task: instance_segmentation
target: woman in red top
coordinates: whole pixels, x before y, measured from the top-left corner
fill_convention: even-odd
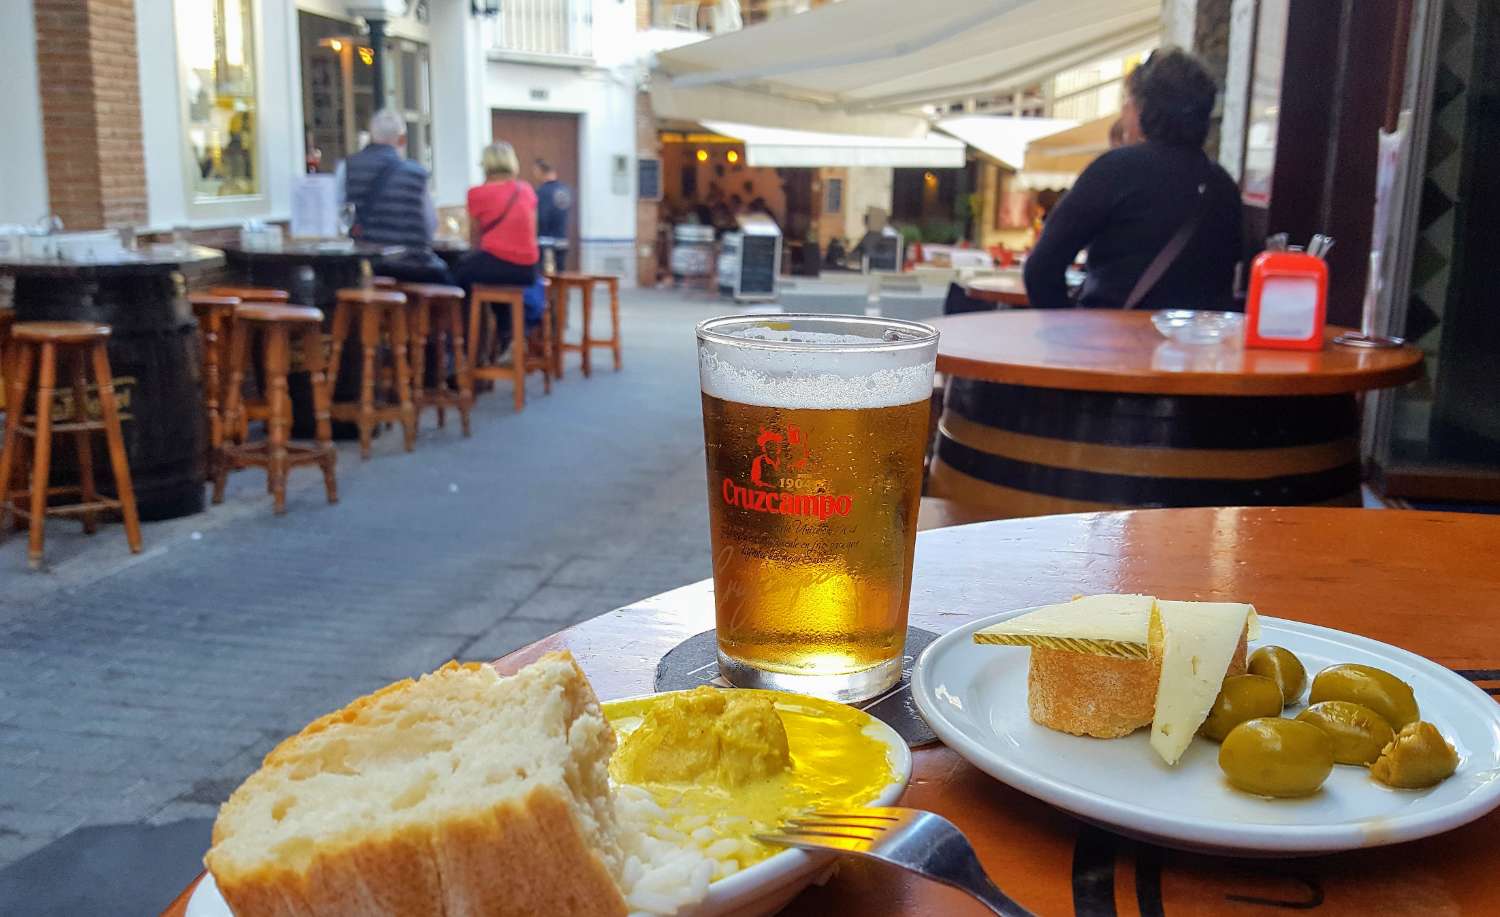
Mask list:
[[[483,150],[481,163],[485,174],[485,183],[470,189],[467,196],[471,250],[454,269],[454,281],[468,293],[474,284],[486,284],[529,287],[536,282],[539,256],[537,236],[537,199],[534,189],[527,183],[518,179],[519,165],[515,152],[509,143],[495,142]],[[509,332],[510,310],[496,308],[496,316],[503,332]]]

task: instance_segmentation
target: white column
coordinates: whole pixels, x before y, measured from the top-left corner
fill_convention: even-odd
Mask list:
[[[1195,40],[1197,0],[1165,0],[1162,4],[1162,46],[1176,46],[1189,51],[1193,51]]]
[[[33,223],[49,211],[49,205],[40,98],[38,85],[33,3],[29,0],[8,0],[0,5],[0,114],[0,122],[6,132],[5,142],[0,144],[0,174],[3,178],[4,193],[0,193],[0,223]]]
[[[430,11],[432,115],[435,183],[434,194],[438,206],[463,206],[468,188],[480,181],[479,159],[482,147],[490,141],[490,114],[484,99],[485,50],[479,22],[471,16],[467,0],[432,0]]]

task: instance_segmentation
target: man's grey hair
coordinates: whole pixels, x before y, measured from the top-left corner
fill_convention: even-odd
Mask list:
[[[406,123],[399,113],[391,109],[381,109],[371,118],[369,129],[371,142],[376,143],[393,145],[403,136],[407,133]]]

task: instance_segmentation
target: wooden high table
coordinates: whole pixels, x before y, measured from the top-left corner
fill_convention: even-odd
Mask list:
[[[991,522],[919,534],[910,607],[912,624],[942,633],[981,615],[1065,599],[1079,593],[1134,592],[1188,599],[1222,598],[1252,602],[1261,613],[1347,630],[1412,650],[1459,671],[1493,694],[1500,694],[1500,569],[1486,560],[1500,543],[1500,517],[1404,511],[1312,508],[1198,508],[1067,515]],[[1312,908],[1325,915],[1492,913],[1500,867],[1500,811],[1444,835],[1415,843],[1315,858],[1243,860],[1177,852],[1123,839],[998,783],[940,744],[915,749],[913,777],[901,804],[939,812],[954,821],[973,841],[987,871],[1008,894],[1039,915],[1269,914]],[[715,624],[711,583],[704,580],[579,624],[496,662],[511,673],[546,651],[570,649],[604,700],[652,692],[656,664],[670,648]],[[881,865],[850,859],[826,886],[807,889],[784,913],[798,917],[844,914],[978,915],[988,913],[960,893]],[[180,916],[190,888],[166,914]]]
[[[964,290],[971,298],[995,304],[1016,307],[1028,307],[1030,303],[1021,273],[1017,270],[974,278],[963,284]]]
[[[950,378],[927,492],[989,519],[1122,508],[1243,505],[1359,505],[1358,392],[1406,383],[1421,376],[1422,352],[1412,347],[1373,350],[1335,346],[1331,340],[1346,329],[1330,327],[1322,351],[1252,350],[1233,344],[1182,346],[1160,336],[1146,312],[1078,309],[974,313],[941,318],[931,323],[942,332],[936,368]]]

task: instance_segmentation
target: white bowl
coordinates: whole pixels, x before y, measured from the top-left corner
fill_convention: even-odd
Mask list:
[[[1172,309],[1157,311],[1151,315],[1152,324],[1165,337],[1179,344],[1212,344],[1239,338],[1243,335],[1244,315],[1232,312]]]

